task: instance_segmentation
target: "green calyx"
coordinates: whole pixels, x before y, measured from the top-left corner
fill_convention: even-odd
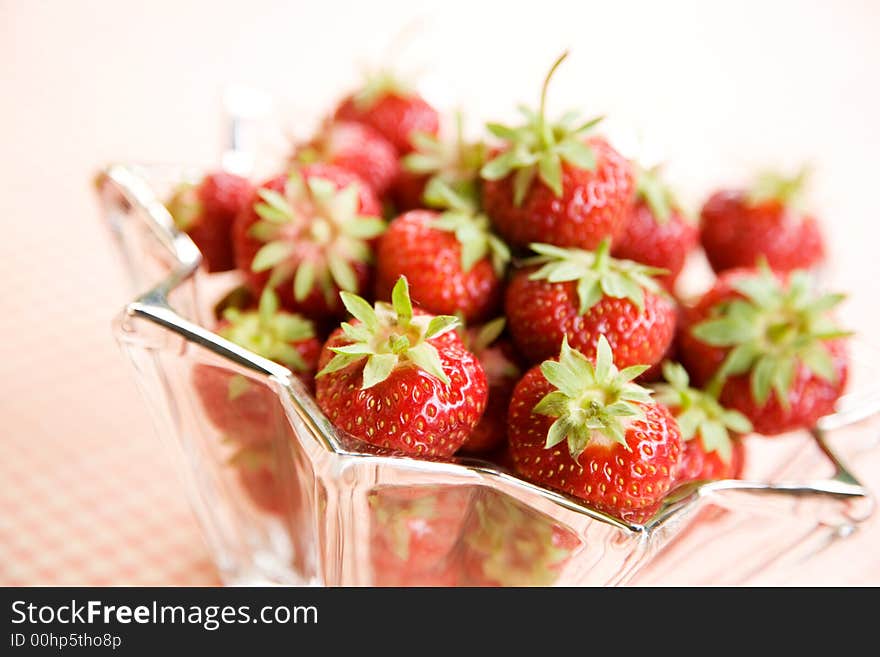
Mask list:
[[[189,182],[185,182],[178,185],[166,206],[173,219],[176,226],[179,230],[186,232],[197,222],[202,212],[202,205],[198,195],[198,185]]]
[[[753,205],[758,205],[770,201],[776,201],[783,206],[799,210],[803,205],[806,186],[811,173],[810,167],[804,166],[793,177],[788,177],[775,172],[765,172],[759,175],[748,192],[748,200]]]
[[[236,308],[227,308],[222,316],[230,323],[218,332],[221,336],[266,358],[279,363],[297,372],[305,372],[308,368],[302,357],[293,344],[315,336],[314,326],[310,321],[298,315],[279,310],[279,302],[277,294],[271,288],[266,288],[261,296],[258,311],[243,311]]]
[[[385,232],[386,224],[380,217],[359,215],[358,186],[354,184],[340,190],[329,180],[315,177],[305,180],[295,168],[289,175],[283,194],[267,188],[258,191],[261,201],[253,207],[260,219],[250,227],[250,235],[266,244],[255,254],[250,268],[255,272],[271,271],[270,286],[275,287],[282,281],[292,276],[294,297],[298,301],[305,299],[317,284],[330,304],[335,300],[336,289],[357,292],[358,282],[352,263],[370,262],[373,254],[367,241]]]
[[[832,382],[837,378],[831,355],[823,342],[851,335],[836,326],[827,313],[845,298],[842,294],[815,294],[810,276],[806,271],[794,271],[785,284],[763,261],[755,274],[734,282],[733,287],[745,297],[720,304],[713,310],[712,316],[692,329],[694,337],[712,346],[731,348],[710,385],[710,389],[717,393],[729,377],[749,373],[752,397],[760,404],[765,404],[772,389],[782,405],[788,407],[788,398],[799,361],[822,379]]]
[[[480,173],[483,178],[489,180],[500,180],[515,172],[513,181],[514,201],[517,206],[521,205],[536,176],[559,197],[563,194],[562,167],[563,162],[580,169],[595,170],[596,158],[593,149],[585,143],[584,136],[604,118],[597,117],[584,122],[579,121],[577,112],[568,112],[555,122],[549,122],[545,117],[546,96],[549,83],[554,73],[567,56],[567,52],[561,55],[552,66],[543,83],[539,109],[537,113],[527,108],[519,108],[526,120],[520,127],[511,127],[495,123],[486,124],[489,132],[507,143],[508,148],[483,166]]]
[[[403,157],[401,163],[404,169],[412,173],[438,179],[467,194],[474,194],[479,172],[486,160],[486,148],[483,142],[469,142],[465,140],[462,115],[459,111],[456,115],[456,139],[451,142],[442,141],[437,136],[421,132],[414,133],[411,138],[415,150]]]
[[[637,199],[643,200],[649,207],[656,222],[661,225],[667,224],[674,210],[680,207],[678,202],[670,187],[659,177],[659,166],[649,169],[639,169],[637,180],[636,193]]]
[[[557,418],[548,431],[545,447],[550,448],[566,440],[572,457],[576,460],[597,433],[629,449],[626,439],[626,421],[644,419],[644,413],[640,405],[651,401],[651,391],[632,381],[649,368],[645,365],[632,366],[619,371],[614,364],[611,348],[605,336],[600,336],[597,346],[595,364],[568,345],[567,338],[563,340],[559,359],[545,361],[541,366],[542,375],[557,389],[545,396],[533,409],[534,413]]]
[[[332,373],[364,360],[362,389],[367,389],[387,379],[398,365],[413,364],[446,384],[451,382],[443,369],[439,353],[429,341],[457,327],[460,320],[452,316],[414,315],[406,278],[401,276],[392,291],[392,303],[378,302],[372,307],[361,297],[347,292],[340,293],[343,304],[355,319],[359,320],[359,324],[343,323],[341,327],[349,343],[343,346],[331,348],[335,355],[319,373],[318,377]]]
[[[447,209],[430,223],[433,228],[453,233],[461,246],[461,264],[463,271],[469,272],[477,262],[484,258],[489,257],[496,275],[503,276],[511,256],[509,249],[503,241],[491,232],[489,218],[478,210],[475,198],[459,194],[439,178],[432,178],[425,191],[425,201],[433,207]]]
[[[730,462],[733,446],[730,431],[740,434],[748,433],[753,430],[750,421],[738,411],[726,409],[720,405],[716,398],[707,392],[690,387],[688,374],[680,364],[667,361],[663,363],[663,375],[668,383],[655,385],[656,400],[674,409],[683,439],[690,440],[699,437],[705,452],[717,452],[726,463]]]
[[[412,85],[405,81],[395,74],[387,70],[381,70],[367,76],[365,83],[361,89],[353,95],[353,101],[356,108],[361,111],[367,111],[383,98],[390,95],[404,97],[412,95],[413,91]]]
[[[594,252],[573,248],[563,248],[545,244],[531,243],[530,248],[540,255],[525,260],[526,265],[543,265],[529,276],[530,280],[546,280],[552,283],[576,281],[579,300],[579,312],[582,316],[605,296],[630,300],[641,311],[644,307],[644,291],[662,294],[662,288],[653,277],[667,272],[663,269],[650,267],[631,261],[612,258],[610,254],[610,239],[604,239]]]

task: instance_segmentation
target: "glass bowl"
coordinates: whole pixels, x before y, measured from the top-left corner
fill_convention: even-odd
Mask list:
[[[194,173],[177,167],[113,165],[101,172],[97,185],[104,213],[137,296],[116,318],[114,331],[150,407],[158,434],[171,450],[223,581],[229,584],[460,586],[597,585],[633,583],[743,584],[769,568],[780,569],[848,534],[873,511],[872,497],[833,450],[860,449],[877,441],[880,389],[870,376],[880,359],[873,348],[855,344],[853,385],[834,413],[813,429],[772,439],[748,436],[746,479],[687,485],[672,492],[659,512],[645,524],[629,524],[587,507],[576,499],[528,483],[498,465],[477,459],[419,460],[373,451],[335,429],[289,370],[229,342],[210,330],[217,296],[235,285],[236,274],[209,275],[200,267],[201,255],[188,236],[178,231],[162,202],[174,184]]]

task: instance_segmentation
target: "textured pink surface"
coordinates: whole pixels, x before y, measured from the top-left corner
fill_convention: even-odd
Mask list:
[[[4,133],[0,170],[0,282],[0,584],[210,584],[217,579],[166,453],[158,448],[143,403],[110,335],[110,320],[128,297],[118,264],[100,224],[88,180],[100,165],[117,160],[215,162],[222,142],[219,88],[228,81],[246,81],[292,99],[293,107],[325,107],[356,75],[366,33],[372,35],[377,52],[407,20],[404,2],[385,3],[388,15],[374,4],[308,6],[262,0],[225,4],[160,0],[151,3],[85,2],[0,2],[0,120]],[[571,64],[555,81],[554,109],[579,101],[588,110],[633,118],[646,134],[658,134],[690,199],[699,198],[714,182],[735,180],[757,164],[795,165],[812,158],[817,164],[816,200],[834,234],[831,245],[836,277],[854,296],[846,317],[851,327],[877,326],[876,294],[862,284],[880,278],[874,163],[880,147],[880,90],[869,81],[880,62],[878,5],[809,6],[755,1],[738,3],[644,3],[642,21],[631,21],[633,7],[603,3],[579,9],[584,15],[537,30],[533,11],[510,9],[509,26],[495,44],[507,53],[504,69],[486,76],[487,66],[475,66],[467,48],[447,49],[449,33],[460,43],[484,43],[493,9],[469,4],[466,25],[446,0],[421,11],[434,30],[411,46],[416,65],[443,57],[433,70],[454,83],[455,102],[498,119],[514,100],[531,101],[545,67],[565,44],[575,46]],[[824,584],[880,584],[880,524],[876,516],[856,535],[797,568],[784,582]],[[878,450],[857,458],[856,469],[876,490],[880,485]],[[614,51],[614,34],[629,29],[626,52]],[[335,56],[308,67],[315,53],[327,54],[331,42]],[[606,26],[583,39],[583,24]],[[741,48],[744,32],[752,48]]]

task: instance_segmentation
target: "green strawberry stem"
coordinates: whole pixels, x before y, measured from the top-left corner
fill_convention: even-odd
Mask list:
[[[745,434],[752,431],[752,425],[746,417],[737,411],[726,409],[718,402],[717,392],[710,390],[703,391],[690,387],[688,374],[681,364],[665,361],[662,366],[664,377],[667,383],[655,385],[657,401],[673,409],[684,440],[700,439],[706,453],[717,452],[725,463],[729,463],[732,455],[733,445],[730,432]]]
[[[341,292],[340,297],[347,310],[360,323],[356,324],[345,322],[340,326],[349,343],[342,346],[331,348],[335,355],[316,376],[324,376],[365,360],[363,371],[362,389],[368,389],[386,380],[398,365],[413,364],[446,384],[450,383],[448,375],[444,372],[438,350],[430,341],[455,328],[460,322],[455,316],[414,315],[407,279],[401,275],[392,291],[392,303],[378,302],[372,307],[363,298],[348,292]]]
[[[614,364],[611,348],[605,336],[599,336],[594,364],[581,353],[571,348],[564,337],[558,360],[547,360],[541,366],[542,375],[557,389],[545,396],[533,409],[534,413],[556,418],[548,431],[545,448],[550,448],[566,440],[572,457],[575,461],[597,434],[630,449],[626,441],[626,427],[629,421],[645,418],[640,404],[651,403],[651,391],[632,381],[649,368],[645,364],[618,370]]]
[[[547,244],[533,243],[529,247],[539,255],[525,260],[524,265],[543,265],[528,277],[532,280],[546,280],[552,283],[576,281],[579,300],[579,312],[582,316],[605,296],[628,299],[640,309],[644,309],[644,295],[646,290],[658,294],[664,294],[663,289],[653,277],[666,273],[665,269],[649,267],[632,261],[612,258],[610,254],[611,239],[605,238],[593,252],[574,248],[563,248]]]
[[[549,149],[553,144],[553,140],[552,131],[548,129],[546,122],[545,115],[546,97],[550,82],[556,71],[569,54],[566,50],[555,61],[548,72],[543,82],[541,92],[538,119],[539,131],[544,147]]]
[[[845,299],[844,295],[831,293],[819,295],[812,291],[812,280],[808,272],[801,270],[791,273],[786,284],[770,270],[764,259],[755,274],[736,281],[732,286],[744,297],[722,303],[714,309],[712,316],[691,329],[693,336],[711,346],[730,348],[727,355],[708,386],[709,392],[717,397],[728,378],[748,373],[752,397],[760,404],[765,404],[772,390],[783,407],[789,407],[789,394],[800,362],[817,376],[829,382],[836,381],[836,373],[831,355],[824,342],[850,336],[851,332],[841,330],[828,316],[828,312]]]

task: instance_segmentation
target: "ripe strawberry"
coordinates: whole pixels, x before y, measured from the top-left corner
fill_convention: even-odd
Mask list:
[[[396,207],[400,211],[433,206],[425,197],[426,188],[431,180],[439,180],[459,192],[470,195],[475,193],[480,170],[485,162],[485,145],[481,142],[469,142],[464,139],[462,117],[458,114],[456,140],[451,143],[442,141],[435,136],[424,133],[416,133],[411,137],[415,150],[404,157],[401,161],[401,170],[392,187],[392,197]]]
[[[735,478],[741,473],[744,462],[744,449],[737,435],[752,432],[752,426],[748,419],[737,411],[723,408],[711,394],[691,387],[686,370],[679,364],[666,361],[663,365],[663,374],[668,383],[655,386],[658,402],[665,404],[675,416],[685,443],[682,459],[676,474],[676,484],[700,481]]]
[[[465,551],[461,559],[467,586],[549,586],[556,582],[562,570],[581,543],[575,534],[557,525],[548,517],[528,508],[509,497],[492,492],[484,492],[474,503],[474,510],[464,532]]]
[[[460,450],[467,453],[485,453],[497,449],[505,442],[507,430],[507,414],[511,396],[521,373],[514,356],[514,347],[509,340],[501,335],[505,325],[505,318],[498,318],[482,326],[469,328],[465,333],[465,344],[478,358],[485,372],[489,388],[487,405],[482,417]]]
[[[364,292],[370,285],[370,264],[373,258],[371,241],[384,231],[385,223],[379,218],[380,206],[373,192],[355,174],[331,165],[313,164],[272,179],[259,188],[250,205],[236,218],[234,234],[237,267],[244,272],[251,287],[258,292],[267,287],[278,290],[284,308],[318,319],[340,315],[343,310],[338,298],[339,291]]]
[[[238,482],[250,501],[260,510],[266,513],[274,515],[281,515],[285,510],[285,502],[281,480],[279,479],[277,462],[271,446],[257,446],[240,449],[229,461],[230,465],[235,469]]]
[[[458,543],[464,523],[469,513],[472,491],[470,487],[437,487],[418,492],[409,487],[399,489],[386,487],[375,490],[369,496],[370,513],[371,561],[375,573],[374,584],[382,586],[393,585],[437,585],[437,574],[448,572],[443,563],[448,561]]]
[[[298,148],[294,156],[294,162],[305,164],[324,162],[347,170],[355,174],[370,187],[377,196],[383,196],[397,177],[400,169],[397,152],[393,145],[380,134],[366,124],[349,121],[336,121],[327,123],[311,142]]]
[[[657,275],[657,280],[670,292],[674,291],[675,282],[684,266],[687,256],[697,242],[698,230],[685,216],[671,191],[658,179],[656,171],[640,170],[638,174],[636,200],[629,213],[623,232],[615,239],[612,250],[614,257],[631,260],[667,270],[666,274]]]
[[[771,435],[810,426],[821,417],[831,412],[845,385],[847,373],[847,360],[843,338],[850,334],[837,328],[828,316],[828,311],[844,299],[842,295],[832,294],[819,295],[812,291],[811,278],[805,271],[798,271],[785,275],[772,273],[765,263],[760,269],[742,269],[725,272],[694,307],[686,310],[679,342],[679,356],[697,385],[720,391],[718,398],[722,405],[739,411],[751,421],[756,432]]]
[[[459,449],[479,420],[486,405],[488,390],[484,372],[477,358],[465,349],[454,329],[459,320],[449,316],[435,316],[413,310],[405,277],[401,278],[391,293],[392,304],[377,302],[373,309],[361,298],[349,293],[341,293],[342,301],[355,319],[335,331],[324,345],[319,362],[322,369],[317,376],[317,402],[337,427],[368,443],[415,455],[441,457],[450,456]]]
[[[387,139],[402,155],[409,152],[413,149],[412,136],[416,132],[436,134],[439,128],[439,116],[436,110],[407,85],[388,73],[381,73],[368,80],[366,85],[359,92],[344,100],[336,110],[334,115],[337,120],[354,121],[369,125]]]
[[[774,270],[781,271],[815,267],[824,260],[825,252],[824,242],[816,219],[803,210],[802,203],[806,174],[805,169],[791,180],[775,174],[764,174],[750,191],[720,191],[712,195],[702,208],[700,238],[710,264],[716,272],[739,267],[752,267],[762,255]]]
[[[604,335],[612,345],[618,364],[623,367],[636,364],[652,365],[662,359],[674,337],[676,317],[675,304],[651,276],[659,271],[630,261],[612,259],[608,254],[609,244],[604,240],[595,252],[561,248],[543,244],[533,244],[531,248],[541,255],[526,262],[529,266],[514,273],[506,292],[506,313],[513,338],[525,357],[532,362],[555,356],[564,337],[568,338],[573,347],[586,353],[592,353],[600,335]]]
[[[642,522],[655,513],[674,481],[683,448],[679,427],[666,407],[651,400],[650,391],[632,382],[647,366],[632,366],[620,371],[615,366],[609,341],[600,336],[594,364],[563,341],[558,360],[549,360],[531,369],[517,385],[510,405],[508,434],[515,465],[520,474],[538,484],[561,490],[584,500],[594,508],[627,521]]]
[[[252,193],[252,187],[248,180],[234,174],[218,171],[207,175],[196,184],[184,183],[178,186],[167,205],[177,227],[188,234],[202,253],[209,272],[227,271],[235,268],[232,235],[232,228],[235,217],[247,205]]]
[[[414,302],[429,312],[437,314],[459,314],[467,321],[481,321],[494,314],[500,304],[504,274],[510,255],[506,245],[490,232],[488,219],[475,211],[473,205],[438,181],[434,181],[443,188],[452,208],[442,214],[428,210],[413,210],[397,217],[382,237],[377,250],[376,285],[377,299],[389,299],[392,288],[401,275],[407,277]]]
[[[623,230],[634,187],[632,166],[603,139],[585,136],[601,119],[594,119],[576,126],[576,116],[570,113],[554,124],[545,120],[545,98],[550,78],[565,56],[564,54],[553,66],[544,82],[538,114],[525,110],[526,124],[516,129],[492,123],[487,126],[492,133],[506,142],[500,153],[483,166],[483,206],[501,235],[513,246],[525,247],[534,241],[594,250],[602,240],[614,237]]]
[[[228,368],[200,363],[193,368],[193,384],[205,414],[226,439],[244,445],[270,443],[276,434],[280,415],[279,401],[272,390]],[[299,316],[278,310],[277,296],[269,289],[261,297],[259,310],[240,310],[228,307],[216,331],[219,335],[266,358],[288,367],[309,388],[313,387],[321,345],[316,337],[312,323]]]

